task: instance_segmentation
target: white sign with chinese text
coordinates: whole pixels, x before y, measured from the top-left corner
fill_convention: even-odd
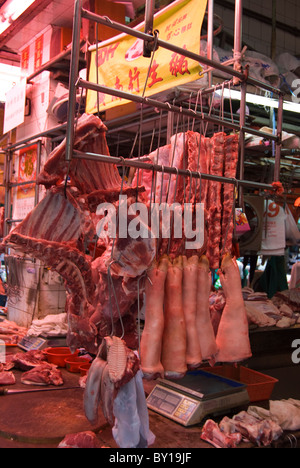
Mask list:
[[[26,91],[26,78],[21,83],[13,87],[6,95],[5,111],[4,120],[4,127],[3,132],[5,134],[23,123],[24,123],[25,113]]]

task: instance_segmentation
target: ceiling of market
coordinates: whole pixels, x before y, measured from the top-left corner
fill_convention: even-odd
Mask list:
[[[73,22],[74,4],[74,0],[35,0],[33,4],[33,8],[28,8],[29,14],[24,13],[19,20],[14,21],[9,30],[0,36],[0,50],[4,48],[16,53],[22,46],[30,41],[34,36],[42,31],[50,24],[56,26],[72,27]],[[116,0],[116,3],[125,3],[135,9],[145,4],[144,0]],[[0,0],[0,17],[2,12],[10,0]]]

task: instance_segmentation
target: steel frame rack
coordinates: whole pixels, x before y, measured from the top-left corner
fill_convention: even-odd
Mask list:
[[[185,116],[240,132],[239,165],[239,180],[213,176],[180,169],[179,174],[186,177],[202,178],[235,184],[242,187],[250,187],[265,190],[274,190],[272,185],[243,180],[244,170],[245,133],[261,136],[266,139],[275,142],[274,182],[279,181],[282,140],[283,108],[283,93],[279,89],[248,76],[248,73],[239,71],[237,66],[239,59],[241,39],[242,0],[235,0],[235,47],[234,54],[237,59],[234,67],[225,66],[207,57],[193,53],[156,37],[152,34],[154,9],[153,0],[146,0],[145,32],[141,32],[102,16],[98,15],[82,8],[83,0],[75,0],[69,88],[69,109],[66,134],[66,161],[70,162],[73,157],[79,158],[92,159],[115,164],[122,166],[133,167],[172,174],[177,173],[177,168],[165,167],[152,164],[145,164],[138,158],[134,160],[74,151],[74,141],[76,117],[76,95],[78,89],[91,90],[131,101],[176,114],[180,114]],[[231,75],[241,88],[241,107],[239,124],[187,109],[151,98],[138,96],[133,94],[83,80],[79,76],[80,31],[83,18],[143,40],[146,49],[151,49],[155,41],[158,46],[196,61],[212,69],[216,69]],[[248,84],[270,92],[278,97],[277,129],[273,135],[249,128],[245,125],[246,107],[246,93]],[[213,11],[213,0],[208,0],[208,31],[212,31]],[[207,89],[203,89],[203,93],[210,94],[214,92],[217,87],[211,86]]]

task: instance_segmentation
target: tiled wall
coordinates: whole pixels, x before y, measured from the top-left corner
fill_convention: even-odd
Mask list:
[[[64,285],[61,279],[57,273],[45,269],[38,260],[34,263],[29,260],[24,260],[20,259],[18,266],[19,271],[18,275],[20,283],[17,290],[14,294],[10,294],[8,300],[8,319],[15,322],[20,326],[29,327],[34,319],[41,319],[50,314],[57,314],[65,312],[66,293]]]
[[[243,41],[260,53],[269,56],[271,55],[271,44],[272,30],[271,25],[264,24],[253,18],[249,18],[244,15],[242,27],[243,29]],[[281,1],[277,0],[276,8],[277,10],[277,21],[286,23],[291,27],[300,28],[300,0],[287,0]],[[289,52],[293,55],[300,55],[300,39],[287,32],[277,28],[276,35],[276,45],[277,43],[276,54],[278,55],[284,52]],[[272,14],[272,0],[243,0],[243,8],[244,8],[271,18]],[[215,5],[214,10],[217,15],[221,16],[224,22],[224,28],[229,34],[233,35],[234,31],[234,11],[228,9],[219,5]],[[230,2],[234,4],[234,0]]]

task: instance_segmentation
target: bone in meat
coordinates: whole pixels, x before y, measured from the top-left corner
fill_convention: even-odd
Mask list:
[[[202,356],[196,324],[197,302],[198,256],[194,255],[188,259],[183,255],[183,288],[182,292],[183,300],[183,308],[186,327],[186,358],[188,369],[194,369],[199,367],[202,361]]]
[[[21,223],[16,226],[4,240],[5,245],[10,243],[12,234],[17,233],[25,237],[33,239],[41,239],[61,243],[67,243],[75,247],[79,246],[80,239],[84,239],[92,238],[95,233],[92,222],[80,206],[73,195],[71,190],[64,191],[62,188],[55,187],[48,191],[45,196],[40,202],[25,218]]]
[[[241,442],[242,438],[241,433],[235,433],[229,434],[222,431],[217,423],[211,419],[208,419],[205,423],[202,429],[201,435],[201,439],[211,444],[216,448],[235,448]]]
[[[61,371],[54,366],[48,363],[44,363],[22,374],[21,379],[21,383],[29,385],[39,385],[37,386],[52,385],[59,386],[63,384],[63,379]]]
[[[181,255],[172,262],[170,260],[169,264],[165,286],[165,321],[162,346],[162,363],[166,378],[180,378],[184,376],[187,370],[186,357],[186,328],[183,309],[182,284],[183,268]]]
[[[216,338],[216,342],[219,349],[216,358],[216,362],[238,362],[246,359],[252,356],[250,344],[247,315],[242,294],[241,282],[239,270],[236,260],[232,258],[229,254],[226,254],[222,260],[221,268],[219,274],[222,287],[225,294],[226,302],[220,321]]]
[[[225,183],[223,190],[223,202],[222,225],[222,233],[221,248],[223,253],[231,253],[232,249],[232,243],[234,227],[234,217],[235,213],[234,208],[235,203],[234,196],[235,187],[231,184]],[[225,137],[225,153],[224,176],[228,178],[235,178],[236,174],[238,158],[238,135],[229,135]]]
[[[67,174],[70,176],[71,184],[77,187],[83,193],[90,193],[95,190],[116,187],[120,187],[121,181],[116,165],[95,161],[72,158],[70,165],[65,161],[66,139],[64,139],[60,145],[54,149],[46,163],[37,180],[39,184],[43,184],[47,189],[53,185],[57,185],[62,182]],[[109,151],[107,145],[105,135],[107,128],[97,116],[84,114],[79,118],[75,129],[74,148],[81,151],[94,153],[98,154],[109,155]]]
[[[221,193],[221,183],[217,181],[209,181],[208,198],[208,237],[206,254],[209,260],[211,269],[218,269],[220,260],[221,221],[222,212]],[[215,133],[211,140],[212,146],[211,150],[210,175],[223,176],[224,152],[224,133]]]
[[[167,274],[169,262],[167,256],[163,256],[158,263],[155,260],[152,266],[147,272],[145,288],[145,323],[141,339],[141,366],[143,373],[145,379],[149,380],[159,377],[163,378],[164,374],[164,370],[161,361],[162,342],[164,326],[164,314],[165,282]]]
[[[110,337],[105,337],[107,348],[107,354],[108,370],[111,381],[115,383],[122,379],[125,373],[127,364],[127,355],[126,346],[123,340],[122,340],[116,336]]]
[[[207,360],[211,363],[214,363],[214,358],[217,352],[217,346],[210,314],[209,301],[209,296],[210,296],[212,280],[207,257],[203,255],[199,260],[198,265],[197,290],[197,302],[196,325],[199,342],[203,360]]]

